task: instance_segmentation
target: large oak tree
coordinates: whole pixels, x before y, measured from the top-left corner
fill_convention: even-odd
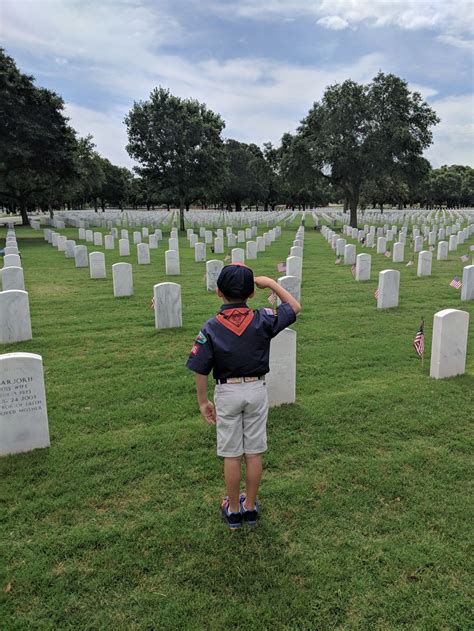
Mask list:
[[[184,231],[184,211],[187,199],[192,198],[192,191],[211,186],[220,175],[223,167],[223,144],[221,133],[225,125],[221,117],[210,110],[203,104],[191,99],[182,99],[173,95],[167,90],[160,87],[153,90],[148,101],[135,102],[125,121],[128,132],[129,142],[127,146],[128,153],[144,167],[148,177],[152,176],[159,180],[162,188],[176,190],[180,208],[180,229]]]

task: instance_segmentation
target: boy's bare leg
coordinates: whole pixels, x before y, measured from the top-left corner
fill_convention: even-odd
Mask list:
[[[237,457],[224,457],[224,475],[229,501],[229,511],[236,513],[240,511],[239,499],[240,489],[241,465],[241,456]]]
[[[262,454],[245,454],[246,468],[246,492],[245,507],[251,511],[254,507],[262,475]]]

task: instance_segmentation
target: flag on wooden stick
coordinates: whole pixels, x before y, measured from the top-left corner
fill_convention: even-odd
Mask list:
[[[381,289],[377,288],[374,293],[374,297],[377,301],[378,299],[380,294],[380,290]]]
[[[460,260],[464,263],[468,262],[469,261],[469,257],[466,255],[464,255],[460,257]]]
[[[413,346],[417,354],[421,357],[423,357],[424,351],[424,321],[422,318],[419,328],[418,332],[417,332],[413,342]]]
[[[286,272],[286,263],[282,262],[277,264],[277,271],[281,273],[282,272]]]
[[[355,278],[356,274],[356,264],[353,264],[351,267],[351,272],[354,278]]]
[[[341,264],[342,260],[342,259],[343,258],[339,257],[337,258],[336,259],[335,264]]]
[[[414,265],[414,261],[413,260],[409,260],[406,265],[408,267],[410,267]]]
[[[154,296],[153,296],[150,303],[149,308],[151,309],[155,309],[155,300]]]
[[[461,282],[457,276],[450,282],[450,284],[449,285],[456,289],[460,289],[462,286],[462,280]]]
[[[276,293],[272,291],[270,295],[268,297],[268,302],[273,305],[276,305],[277,301],[277,297]]]

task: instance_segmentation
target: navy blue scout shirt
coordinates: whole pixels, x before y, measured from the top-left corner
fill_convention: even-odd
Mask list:
[[[223,379],[233,377],[260,376],[269,372],[270,340],[296,320],[296,314],[288,303],[283,303],[278,307],[276,316],[272,309],[266,308],[250,310],[245,303],[222,305],[217,315],[206,322],[196,339],[186,364],[190,370],[207,376],[213,368],[214,379]]]

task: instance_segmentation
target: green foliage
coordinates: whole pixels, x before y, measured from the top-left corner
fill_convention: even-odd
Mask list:
[[[34,335],[31,341],[4,347],[3,352],[35,352],[43,356],[52,447],[0,460],[3,505],[0,617],[4,629],[144,629],[312,629],[467,629],[471,627],[471,580],[472,502],[468,492],[472,476],[472,434],[469,413],[473,408],[474,353],[468,351],[467,374],[453,379],[432,381],[411,346],[421,315],[425,317],[429,358],[432,314],[445,307],[460,308],[459,293],[448,285],[461,268],[458,251],[445,262],[433,261],[433,276],[417,279],[415,269],[392,263],[401,273],[400,308],[378,312],[373,297],[378,272],[388,266],[384,255],[372,255],[373,281],[356,284],[348,267],[334,266],[334,252],[317,232],[306,229],[303,277],[303,310],[298,319],[297,404],[271,410],[268,423],[269,443],[261,492],[262,522],[253,532],[227,533],[217,511],[224,487],[220,462],[215,454],[215,431],[199,419],[193,377],[183,365],[201,324],[218,309],[218,298],[204,290],[203,265],[196,264],[185,237],[180,238],[183,329],[156,332],[149,307],[153,284],[165,279],[163,250],[154,251],[151,266],[135,266],[133,298],[113,299],[112,279],[91,281],[88,274],[43,241],[41,233],[18,229]],[[275,275],[275,263],[285,258],[297,228],[297,221],[254,263],[257,274]],[[116,251],[104,250],[107,266],[122,260]],[[259,292],[251,306],[268,306],[265,292]],[[474,349],[474,327],[470,328],[469,349]],[[461,303],[474,317],[473,303]],[[77,229],[60,232],[76,239]]]
[[[445,204],[451,207],[460,206],[472,206],[474,203],[474,169],[468,166],[453,165],[451,166],[445,166],[431,171],[429,177],[423,190],[426,202],[430,205],[440,205]]]
[[[184,99],[171,95],[169,91],[162,88],[156,88],[152,92],[148,101],[136,102],[125,120],[129,138],[127,152],[144,167],[144,174],[159,181],[161,188],[174,190],[180,203],[181,217],[181,229],[184,230],[184,209],[186,198],[192,196],[192,191],[201,189],[211,185],[222,174],[223,152],[223,143],[220,135],[225,125],[221,117],[196,100]]]
[[[11,57],[7,56],[4,50],[0,50],[0,194],[13,200],[20,205],[23,219],[23,223],[27,224],[26,204],[33,194],[54,195],[54,189],[74,176],[74,157],[77,145],[74,131],[68,124],[63,114],[64,104],[62,98],[47,89],[35,87],[32,77],[20,72]]]
[[[297,133],[307,142],[312,166],[344,191],[351,210],[351,226],[357,226],[357,206],[363,186],[371,181],[377,183],[387,178],[395,182],[402,182],[417,168],[421,169],[422,153],[432,141],[432,128],[439,120],[433,110],[425,103],[417,92],[410,93],[406,82],[392,74],[386,75],[381,72],[366,86],[350,80],[326,88],[321,104],[316,102],[302,123]]]

